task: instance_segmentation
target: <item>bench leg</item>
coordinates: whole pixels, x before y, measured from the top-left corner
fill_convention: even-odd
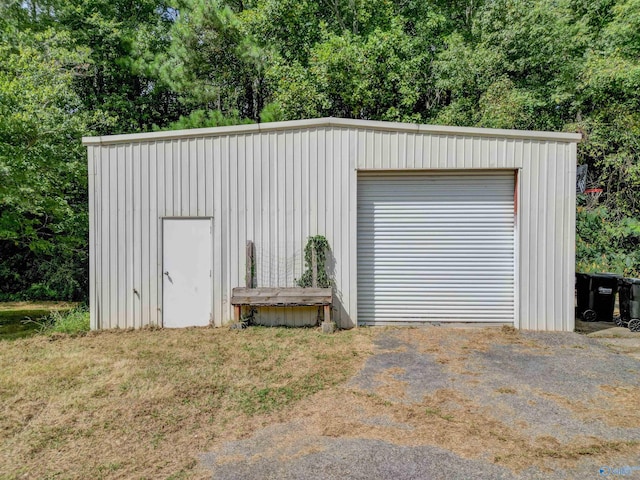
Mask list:
[[[330,305],[325,305],[324,308],[324,322],[331,322],[331,309]]]
[[[240,322],[241,314],[241,306],[239,305],[235,305],[234,308],[234,320],[237,324],[238,323]]]
[[[321,327],[322,332],[328,334],[333,333],[335,329],[334,325],[331,321],[331,306],[329,305],[324,305],[324,320]]]

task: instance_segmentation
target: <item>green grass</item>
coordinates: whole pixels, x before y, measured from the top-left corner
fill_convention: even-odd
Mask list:
[[[68,311],[52,311],[43,324],[42,333],[48,334],[59,333],[73,335],[82,334],[88,332],[90,328],[89,311],[84,307],[77,307]]]
[[[66,305],[62,308],[52,303],[51,308],[46,308],[48,304],[29,304],[25,302],[25,305],[2,304],[3,308],[0,308],[0,340],[14,340],[40,334],[49,334],[60,333],[74,335],[81,334],[89,330],[89,313],[85,306],[72,308]]]
[[[50,310],[35,309],[37,310],[14,310],[0,311],[0,340],[13,340],[30,336],[37,334],[40,329],[45,318],[50,314]]]
[[[435,416],[447,421],[453,421],[454,419],[453,415],[443,414],[440,409],[434,408],[427,408],[425,411],[426,414]]]

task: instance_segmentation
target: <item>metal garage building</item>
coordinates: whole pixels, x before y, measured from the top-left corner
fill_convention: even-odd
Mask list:
[[[88,149],[90,216],[90,299],[92,328],[125,328],[155,325],[170,327],[227,323],[234,316],[230,300],[232,287],[244,286],[246,241],[255,242],[258,287],[292,287],[303,272],[303,250],[308,236],[325,235],[331,247],[329,271],[334,284],[334,317],[340,326],[458,322],[507,323],[523,329],[573,331],[576,143],[581,139],[579,134],[450,127],[325,118],[308,120],[177,131],[83,138]],[[264,308],[257,317],[261,323],[298,325],[315,322],[314,308]]]

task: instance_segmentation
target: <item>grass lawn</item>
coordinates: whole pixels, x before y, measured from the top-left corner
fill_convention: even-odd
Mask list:
[[[65,302],[2,302],[0,305],[0,340],[13,340],[19,338],[24,338],[35,334],[41,327],[42,319],[54,311],[64,312],[72,308],[77,304]]]
[[[0,478],[207,478],[207,472],[197,471],[197,455],[208,450],[216,442],[247,437],[258,428],[286,418],[293,409],[306,409],[304,399],[321,390],[336,385],[354,374],[371,351],[371,331],[363,328],[325,336],[314,329],[297,329],[252,327],[243,331],[205,328],[168,330],[109,331],[73,338],[65,335],[39,336],[0,343]]]

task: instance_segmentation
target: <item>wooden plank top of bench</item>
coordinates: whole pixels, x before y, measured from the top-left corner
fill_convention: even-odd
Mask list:
[[[269,306],[307,306],[330,305],[332,302],[332,288],[302,288],[298,287],[286,288],[251,288],[237,287],[232,290],[231,304],[236,305]]]

